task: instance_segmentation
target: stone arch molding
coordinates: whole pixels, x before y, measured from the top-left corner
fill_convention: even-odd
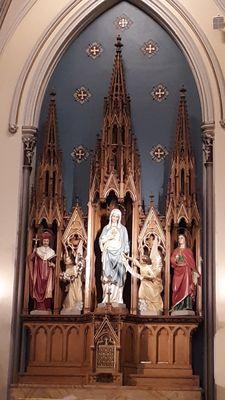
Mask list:
[[[16,133],[19,123],[26,129],[37,129],[41,106],[45,91],[49,80],[57,64],[68,45],[85,27],[103,12],[121,1],[115,0],[72,0],[55,18],[43,33],[26,62],[17,83],[10,112],[9,129],[10,133]],[[167,0],[167,4],[162,0],[130,0],[131,3],[138,7],[157,20],[170,34],[182,49],[188,60],[196,82],[200,98],[202,114],[202,121],[204,125],[213,125],[215,120],[212,89],[212,85],[216,86],[220,107],[220,125],[225,128],[225,82],[218,61],[212,48],[204,34],[191,16],[176,0]],[[194,33],[194,41],[192,38]]]

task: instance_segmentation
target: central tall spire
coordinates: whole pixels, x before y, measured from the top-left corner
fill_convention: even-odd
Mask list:
[[[122,200],[129,191],[133,198],[139,198],[140,188],[140,166],[139,155],[137,151],[136,139],[132,131],[130,109],[130,99],[126,93],[126,89],[122,56],[122,47],[121,38],[119,35],[115,44],[116,50],[108,96],[105,99],[105,108],[102,134],[99,138],[92,170],[92,177],[97,176],[100,183],[99,193],[102,200],[106,198],[110,190],[114,191],[117,197]]]
[[[114,62],[114,64],[109,91],[107,102],[108,107],[107,108],[108,111],[113,109],[116,110],[121,109],[125,104],[127,100],[126,89],[124,77],[123,63],[122,58],[122,50],[123,44],[122,44],[120,35],[118,35],[117,38],[117,42],[115,43],[116,51]]]

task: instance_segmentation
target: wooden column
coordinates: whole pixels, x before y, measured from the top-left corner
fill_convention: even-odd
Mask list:
[[[91,265],[93,269],[93,265],[94,254],[93,235],[93,227],[94,219],[93,206],[91,202],[92,201],[89,201],[88,206],[88,225],[87,232],[88,230],[87,247],[86,267],[85,274],[85,291],[84,308],[84,312],[90,312],[91,305],[92,275]]]
[[[23,304],[24,284],[25,280],[26,258],[27,233],[28,221],[29,205],[30,183],[30,176],[32,168],[32,162],[36,140],[37,127],[22,127],[22,138],[24,155],[23,162],[22,190],[21,203],[21,208],[18,238],[18,246],[17,267],[15,271],[14,297],[13,302],[12,341],[12,353],[10,362],[12,368],[8,368],[11,372],[10,381],[11,383],[16,381],[17,376],[20,366],[20,356],[21,334],[21,324],[20,317],[22,310]]]
[[[24,314],[28,314],[29,312],[29,269],[28,262],[29,261],[25,260],[25,272],[24,291],[23,309],[22,313]],[[33,231],[32,229],[28,227],[27,240],[27,253],[28,255],[32,253],[32,248],[33,250],[32,243],[33,245],[32,239],[33,241]],[[28,224],[29,226],[29,221]]]
[[[59,275],[61,271],[60,262],[61,264],[61,249],[62,239],[63,225],[63,221],[61,225],[57,227],[57,234],[56,253],[56,259],[55,270],[53,270],[54,282],[54,307],[53,312],[54,316],[59,314],[61,304],[60,303],[60,290],[59,279]]]
[[[171,305],[170,304],[170,263],[171,245],[171,241],[170,228],[169,223],[168,225],[166,220],[166,246],[165,265],[165,284],[164,288],[165,292],[164,297],[164,312],[165,316],[168,316]]]
[[[199,228],[197,234],[196,239],[196,247],[197,251],[196,258],[196,265],[197,269],[202,276],[202,266],[201,247],[201,233]],[[202,307],[202,300],[203,292],[201,283],[200,286],[198,283],[197,288],[196,309],[198,315],[202,316],[203,312]]]
[[[133,208],[132,229],[132,257],[137,258],[137,241],[139,230],[139,210],[138,205],[136,200],[133,204]],[[130,313],[136,315],[137,313],[137,302],[138,304],[137,292],[138,288],[137,287],[137,278],[132,276],[131,277],[131,308]]]
[[[204,239],[203,258],[204,262],[203,267],[203,279],[204,301],[204,378],[205,400],[213,400],[215,393],[214,370],[214,354],[215,312],[214,308],[215,306],[215,299],[214,286],[215,278],[214,255],[214,206],[213,197],[214,193],[213,186],[213,152],[214,130],[214,124],[204,124],[202,127],[203,134],[202,135],[204,158],[204,219],[203,217],[204,225]]]

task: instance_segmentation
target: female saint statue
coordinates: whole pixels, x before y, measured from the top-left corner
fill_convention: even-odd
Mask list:
[[[172,311],[190,310],[193,314],[193,304],[195,297],[195,291],[196,279],[199,275],[198,270],[197,272],[193,253],[191,249],[187,247],[186,238],[184,234],[179,234],[178,239],[178,246],[173,252],[171,258],[171,264],[174,271],[172,286]]]
[[[129,246],[128,235],[126,227],[121,224],[121,212],[118,208],[111,211],[109,222],[103,229],[99,239],[99,243],[102,254],[102,276],[103,298],[102,303],[107,303],[109,298],[111,303],[123,304],[123,290],[126,278],[126,266],[125,268],[126,261],[124,257],[124,253],[129,253]]]

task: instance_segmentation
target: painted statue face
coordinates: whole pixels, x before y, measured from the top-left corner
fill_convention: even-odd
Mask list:
[[[42,243],[44,247],[48,247],[49,245],[49,240],[50,239],[46,238],[45,239],[44,238]]]
[[[119,220],[119,215],[115,213],[113,213],[111,217],[111,221],[114,223],[118,222]]]
[[[142,262],[148,264],[152,263],[151,262],[150,257],[146,255],[142,256]]]
[[[184,235],[179,235],[178,238],[178,244],[181,245],[185,245],[186,243],[186,239]]]
[[[152,247],[155,237],[152,233],[149,238],[149,242],[151,248]]]

